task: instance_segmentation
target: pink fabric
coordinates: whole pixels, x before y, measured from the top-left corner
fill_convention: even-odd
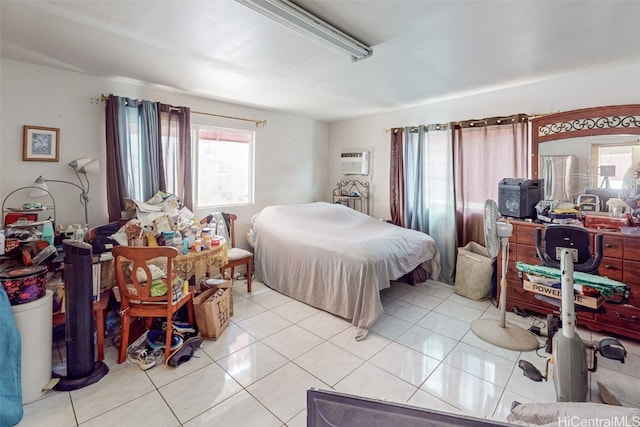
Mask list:
[[[403,137],[404,133],[402,128],[393,128],[391,132],[390,167],[390,204],[391,222],[396,225],[404,227],[404,170],[403,147]]]
[[[504,178],[528,178],[530,173],[529,163],[530,159],[529,123],[524,114],[508,118],[503,118],[500,123],[508,122],[508,124],[490,124],[496,122],[497,118],[473,122],[473,126],[468,122],[457,124],[453,131],[456,216],[458,243],[460,247],[471,241],[484,243],[483,218],[485,199],[498,200],[498,182]]]

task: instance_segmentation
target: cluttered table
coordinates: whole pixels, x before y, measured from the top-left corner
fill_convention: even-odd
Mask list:
[[[228,263],[227,244],[222,244],[201,251],[191,252],[184,255],[179,255],[174,259],[173,268],[180,278],[187,280],[194,276],[197,287],[206,278],[207,274],[211,274]]]
[[[174,260],[174,271],[183,279],[187,280],[194,276],[197,287],[204,280],[208,274],[214,273],[228,262],[227,246],[223,244],[208,249],[177,256]],[[108,307],[111,289],[115,284],[114,264],[113,260],[99,262],[102,266],[100,283],[101,294],[97,301],[93,303],[93,310],[96,317],[97,335],[98,360],[103,360],[104,354],[105,311]],[[53,325],[55,326],[65,322],[65,313],[56,313],[53,317]]]

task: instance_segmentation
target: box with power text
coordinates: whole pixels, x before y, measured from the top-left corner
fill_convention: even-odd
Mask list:
[[[523,280],[523,288],[528,291],[556,299],[561,300],[562,298],[562,294],[561,289],[546,285],[532,282],[527,280]],[[593,297],[574,293],[574,304],[594,309],[596,309],[601,306],[604,301],[604,296]]]

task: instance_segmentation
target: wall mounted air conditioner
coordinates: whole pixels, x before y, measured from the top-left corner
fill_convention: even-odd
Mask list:
[[[369,152],[365,151],[359,151],[357,152],[345,152],[341,153],[340,164],[339,169],[341,174],[348,175],[368,175],[369,171]]]

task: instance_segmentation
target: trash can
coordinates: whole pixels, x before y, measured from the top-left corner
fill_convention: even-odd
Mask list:
[[[21,367],[22,393],[23,405],[36,401],[42,394],[42,389],[51,381],[52,373],[52,292],[48,289],[44,296],[31,302],[11,306],[17,328],[21,335]]]
[[[483,300],[491,297],[493,292],[492,278],[494,270],[495,258],[489,257],[487,249],[481,245],[473,241],[458,249],[458,253],[454,288],[454,292],[465,297],[475,300]]]

